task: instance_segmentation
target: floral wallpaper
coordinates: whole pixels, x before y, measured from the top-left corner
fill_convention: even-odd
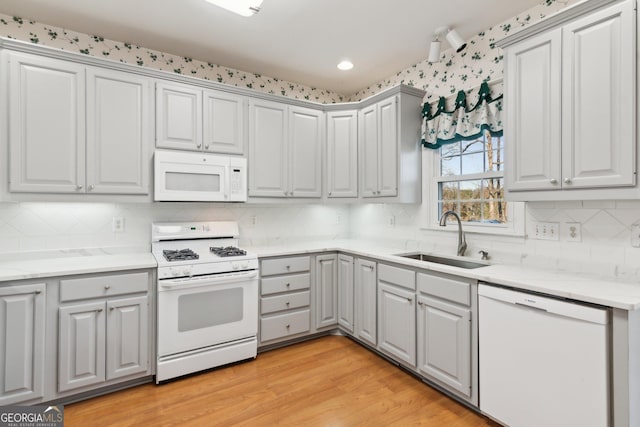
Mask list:
[[[359,101],[386,89],[400,84],[404,84],[422,89],[427,92],[424,100],[430,102],[436,101],[439,97],[453,95],[460,90],[477,89],[483,81],[492,81],[503,77],[503,60],[502,49],[495,47],[494,43],[521,28],[539,20],[548,15],[579,1],[577,0],[545,0],[540,4],[500,24],[483,31],[467,41],[467,47],[462,53],[458,54],[451,48],[441,53],[440,63],[429,63],[426,59],[354,94],[349,96],[349,101]],[[501,85],[492,88],[492,92],[501,92]]]
[[[105,39],[97,35],[89,35],[62,28],[47,25],[19,17],[5,15],[0,13],[0,36],[25,41],[112,60],[172,72],[263,92],[321,103],[333,103],[347,101],[344,96],[330,91],[298,84],[258,74],[233,69],[187,57],[183,57],[149,49],[129,43]]]
[[[454,94],[459,90],[476,89],[482,81],[490,81],[502,78],[503,64],[502,50],[493,46],[496,41],[515,31],[567,6],[579,0],[544,0],[542,3],[500,24],[483,31],[469,40],[467,48],[460,55],[451,49],[444,51],[439,63],[429,63],[426,59],[354,94],[340,94],[327,90],[298,84],[258,74],[233,69],[187,57],[183,57],[149,49],[129,43],[109,40],[97,35],[89,35],[62,28],[51,26],[23,18],[0,14],[0,36],[39,44],[108,59],[186,75],[263,92],[322,103],[331,103],[362,100],[388,88],[401,84],[417,87],[427,92],[425,100],[431,102],[440,97]],[[495,86],[492,91],[499,92],[501,87]]]

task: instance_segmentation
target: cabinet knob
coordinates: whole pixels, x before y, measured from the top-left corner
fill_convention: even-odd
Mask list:
[[[102,312],[103,310],[104,309],[100,308],[95,311],[97,312]]]
[[[201,144],[197,144],[196,148],[197,147],[199,149],[203,146]]]
[[[36,290],[35,293],[36,295],[41,294],[41,291],[40,290]]]
[[[553,178],[551,180],[550,178],[550,182],[552,185],[556,185],[558,183],[557,179]]]
[[[205,147],[204,148],[208,150],[209,149],[209,145],[205,145]]]
[[[418,301],[418,305],[420,306],[424,306],[424,303],[420,301]]]
[[[566,184],[571,184],[571,182],[572,182],[570,178],[566,177],[568,178],[564,178],[563,182]]]
[[[328,195],[331,196],[332,194],[332,192],[328,192]]]
[[[286,269],[289,270],[290,270],[290,265],[286,265]]]
[[[286,287],[289,288],[290,287],[290,283],[286,283]]]
[[[88,190],[91,191],[96,187],[92,184],[88,186]]]
[[[287,191],[284,191],[284,194],[285,196],[289,194],[288,193]]]
[[[83,185],[76,185],[76,190],[79,191],[83,189]]]
[[[412,302],[412,298],[407,298],[407,300],[410,304]]]
[[[290,304],[291,303],[287,301],[286,304],[286,306],[289,306]]]
[[[112,311],[116,308],[112,306],[111,308],[110,306],[110,311]]]
[[[106,285],[103,287],[107,290],[110,289],[110,285],[106,284],[108,285]]]
[[[290,329],[290,325],[288,323],[286,326],[287,329]]]

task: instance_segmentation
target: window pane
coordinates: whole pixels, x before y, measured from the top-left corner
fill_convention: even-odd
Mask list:
[[[484,172],[484,154],[481,152],[472,154],[464,155],[461,157],[462,165],[462,175],[469,174],[480,173]]]
[[[477,222],[481,221],[482,217],[482,211],[481,207],[482,203],[476,201],[471,202],[460,202],[460,214],[461,220],[469,222]]]
[[[487,154],[486,165],[487,165],[486,170],[489,171],[498,171],[502,170],[502,163],[504,160],[504,155],[502,151],[496,150],[487,151],[486,156]]]
[[[503,183],[501,178],[492,178],[483,180],[483,198],[488,200],[497,199],[503,199]]]
[[[483,139],[476,139],[478,140],[468,141],[463,141],[461,142],[462,148],[462,152],[465,153],[471,153],[480,152],[484,151],[484,143]]]
[[[451,157],[442,157],[441,162],[441,176],[445,176],[460,175],[460,156],[453,156]]]
[[[438,219],[447,211],[457,211],[457,202],[447,201],[443,201],[439,203],[439,212]]]
[[[484,223],[494,223],[498,224],[507,222],[507,218],[506,201],[494,201],[492,202],[487,202],[482,204],[482,215]]]
[[[441,157],[446,158],[444,157],[459,156],[461,153],[460,142],[455,142],[457,143],[448,144],[441,147]]]
[[[473,180],[469,181],[460,181],[460,200],[467,200],[474,199],[476,200],[481,199],[482,193],[481,188],[482,180]]]
[[[456,182],[445,182],[440,184],[440,199],[445,201],[450,200],[459,200],[458,183]]]

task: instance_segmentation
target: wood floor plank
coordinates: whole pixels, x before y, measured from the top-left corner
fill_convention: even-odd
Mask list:
[[[66,427],[85,426],[219,426],[392,426],[424,425],[429,426],[475,427],[480,426],[497,427],[498,425],[435,390],[363,347],[345,337],[329,336],[260,354],[255,361],[230,366],[187,377],[158,386],[149,384],[65,406],[65,423]]]

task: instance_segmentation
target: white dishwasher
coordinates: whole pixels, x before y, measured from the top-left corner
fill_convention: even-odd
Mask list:
[[[478,289],[479,301],[479,398],[481,411],[503,424],[513,427],[537,427],[606,426],[610,425],[609,394],[609,342],[608,313],[606,309],[572,303],[552,298],[481,284]]]

